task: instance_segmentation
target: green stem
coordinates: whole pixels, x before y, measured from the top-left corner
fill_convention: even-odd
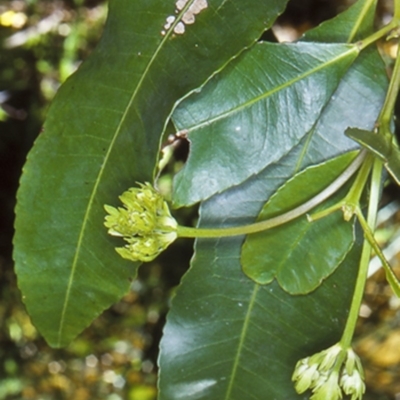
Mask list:
[[[372,174],[370,195],[367,220],[366,221],[358,204],[355,211],[364,233],[364,240],[357,279],[353,297],[349,314],[343,334],[340,342],[343,348],[350,348],[357,320],[360,307],[362,302],[365,285],[368,274],[368,270],[372,247],[381,259],[386,271],[390,283],[393,280],[394,285],[398,284],[383,254],[375,240],[373,232],[375,227],[381,186],[381,180],[383,165],[381,161],[376,158],[374,161]],[[378,131],[384,135],[391,135],[390,130],[390,123],[392,119],[396,100],[399,92],[400,82],[400,49],[399,49],[396,60],[385,101],[377,120]],[[361,49],[376,39],[385,31],[387,32],[399,26],[400,16],[400,0],[395,0],[395,10],[394,17],[391,23],[379,31],[372,35],[360,44]]]
[[[339,177],[323,190],[311,199],[297,207],[287,212],[272,218],[251,224],[242,226],[223,228],[195,228],[182,226],[178,226],[177,231],[179,237],[196,238],[202,237],[205,238],[210,238],[242,235],[260,232],[286,223],[306,213],[327,199],[345,184],[353,175],[363,163],[366,153],[363,149],[354,160]]]
[[[386,36],[386,35],[394,29],[399,27],[399,22],[397,19],[393,18],[391,22],[387,25],[375,32],[366,38],[358,42],[357,43],[358,47],[360,51],[363,50],[371,44]]]
[[[367,280],[369,263],[371,252],[371,246],[369,240],[365,237],[361,256],[358,274],[355,288],[349,314],[343,334],[340,343],[344,349],[350,348],[355,329],[360,307],[362,302],[366,279]],[[371,231],[375,228],[380,192],[382,168],[382,164],[379,160],[375,160],[374,162],[372,175],[370,196],[368,209],[367,226]],[[363,227],[365,219],[359,206],[356,210],[356,214]]]
[[[394,293],[400,298],[400,284],[398,279],[392,269],[390,265],[375,239],[373,232],[362,214],[360,214],[359,219],[364,232],[365,237],[369,242],[372,248],[381,261],[386,274],[386,278],[390,285]]]
[[[359,204],[360,199],[363,191],[370,172],[373,160],[374,160],[372,155],[368,154],[363,164],[358,173],[356,178],[351,187],[348,193],[343,200],[341,200],[337,203],[328,208],[308,216],[310,222],[323,218],[340,209],[344,212],[344,220],[349,221],[354,214]]]
[[[400,1],[398,0],[394,0],[394,19],[400,20]]]
[[[396,100],[397,98],[400,86],[400,47],[399,47],[393,71],[389,86],[385,100],[384,104],[379,115],[378,120],[379,126],[378,124],[379,131],[383,133],[383,135],[391,135],[390,123],[392,119]]]
[[[362,151],[353,162],[334,182],[313,198],[299,206],[287,212],[267,220],[262,221],[247,225],[225,228],[198,228],[178,226],[177,231],[179,237],[196,238],[211,238],[242,235],[256,233],[276,227],[288,222],[306,213],[324,201],[344,185],[362,164],[365,157],[364,151]],[[343,206],[349,208],[344,210],[345,219],[348,220],[356,212],[361,194],[370,171],[371,163],[365,163],[350,191],[344,201],[322,212],[311,218],[312,220],[319,218],[328,214]],[[383,124],[389,114],[389,123],[393,111],[394,103],[398,92],[400,80],[400,62],[398,57],[392,80],[391,80],[387,99],[379,117],[379,121]],[[381,29],[358,43],[360,51],[385,36],[394,29],[399,27],[399,19],[394,17],[391,22]]]
[[[373,156],[369,154],[366,159],[357,175],[356,179],[350,189],[344,200],[343,208],[344,218],[347,221],[349,221],[355,213],[360,203],[361,196],[363,192],[373,164],[374,160]]]

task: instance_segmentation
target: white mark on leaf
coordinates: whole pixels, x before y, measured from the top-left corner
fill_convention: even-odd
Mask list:
[[[208,5],[207,0],[195,0],[191,6],[189,8],[184,14],[182,17],[182,21],[187,24],[193,24],[195,21],[195,15],[199,14],[202,10],[208,7]]]
[[[176,5],[177,10],[182,10],[185,6],[187,4],[188,0],[177,0]]]
[[[168,18],[167,16],[166,22],[164,26],[164,27],[167,31],[171,26],[175,20],[176,19],[175,16],[169,16]]]
[[[193,2],[183,14],[180,21],[176,23],[173,29],[175,34],[184,34],[186,25],[194,24],[196,19],[195,16],[197,15],[203,10],[207,8],[208,6],[207,0],[194,0]],[[164,28],[161,32],[162,35],[165,35],[167,30],[172,27],[177,17],[171,15],[166,18],[166,23],[164,24]],[[184,9],[187,4],[189,0],[177,0],[175,4],[176,8],[175,12],[178,13]]]
[[[182,22],[178,22],[174,29],[174,32],[177,34],[183,34],[185,30],[185,26]]]

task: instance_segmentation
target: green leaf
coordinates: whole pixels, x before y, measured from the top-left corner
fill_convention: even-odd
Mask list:
[[[337,42],[344,43],[350,43],[355,41],[361,39],[371,33],[374,21],[377,0],[358,0],[350,7],[336,17],[324,22],[317,27],[307,32],[302,36],[301,41],[316,42],[324,42],[333,43]]]
[[[311,131],[328,101],[333,94],[344,75],[358,54],[357,47],[343,44],[295,43],[291,44],[259,43],[240,57],[206,85],[200,93],[192,95],[178,107],[173,116],[174,122],[179,130],[187,131],[191,146],[189,158],[183,169],[174,178],[174,202],[178,206],[191,204],[207,198],[245,180],[283,157],[291,150]]]
[[[320,285],[322,281],[338,267],[352,246],[354,240],[353,223],[344,222],[342,212],[335,212],[324,218],[311,222],[304,216],[276,228],[255,234],[247,236],[242,249],[241,263],[244,273],[259,284],[269,284],[276,278],[280,286],[290,294],[305,294],[310,292]],[[264,206],[258,216],[258,220],[264,220],[283,213],[300,205],[314,196],[326,187],[344,170],[354,157],[354,154],[346,154],[319,165],[310,167],[301,172],[285,183],[269,200]],[[341,200],[337,195],[314,211],[322,209]]]
[[[238,132],[235,128],[245,123],[241,120],[235,125],[235,118],[239,119],[240,115],[233,114],[231,123],[228,114],[226,123],[203,125],[198,131],[194,125],[191,132],[189,128],[197,122],[201,124],[210,114],[211,118],[217,110],[230,102],[237,102],[247,90],[258,90],[259,83],[256,79],[267,79],[264,70],[260,73],[252,72],[251,59],[248,63],[250,70],[245,70],[245,66],[241,67],[243,57],[237,61],[238,67],[234,63],[222,73],[209,82],[199,95],[193,95],[180,105],[173,115],[177,128],[182,130],[189,129],[189,138],[191,142],[191,153],[187,164],[176,178],[174,200],[177,205],[189,204],[200,199],[206,198],[217,177],[222,181],[220,168],[225,171],[227,184],[236,173],[242,177],[249,166],[260,164],[265,158],[256,159],[266,134],[265,120],[274,128],[270,113],[274,117],[275,106],[256,111],[253,118],[250,113],[244,114],[251,117],[246,126]],[[338,154],[339,149],[355,149],[355,145],[341,133],[350,125],[369,129],[377,117],[377,107],[385,93],[387,80],[383,63],[376,49],[370,48],[363,51],[342,79],[339,86],[320,115],[315,125],[310,129],[301,145],[305,146],[298,167],[303,167],[307,165],[325,160]],[[370,34],[372,30],[376,1],[360,0],[354,5],[333,20],[324,23],[318,28],[318,34],[313,35],[314,30],[308,32],[304,40],[344,42]],[[284,119],[288,119],[288,125],[298,127],[295,123],[301,114],[297,114],[298,103],[296,103],[296,111],[282,114],[279,109],[276,116],[284,125]],[[319,159],[315,159],[315,151],[311,161],[307,156],[306,147],[320,149]],[[278,124],[277,140],[271,147],[273,153],[282,141],[281,125]],[[280,65],[280,61],[272,53],[270,60],[264,60],[264,65]],[[354,107],[361,101],[363,114],[354,113]],[[239,163],[239,171],[231,171],[231,164]],[[325,146],[315,145],[322,138],[326,141]],[[249,154],[248,158],[242,158],[241,150],[245,150]],[[207,174],[207,165],[211,165],[213,174]],[[379,70],[372,82],[368,77]],[[263,141],[257,142],[254,138],[257,133]],[[277,69],[272,67],[272,74],[278,73]],[[338,23],[341,29],[333,29]],[[242,86],[244,75],[246,86]],[[194,153],[198,148],[198,158]],[[260,131],[254,132],[259,125]],[[318,82],[313,89],[320,86]],[[371,102],[364,101],[367,97]],[[358,115],[364,115],[361,120]],[[233,156],[229,153],[233,149]],[[199,185],[204,181],[204,186]],[[220,82],[226,80],[230,82]]]
[[[383,162],[385,167],[399,186],[400,184],[400,150],[393,136],[386,136],[369,131],[356,128],[350,128],[345,131],[347,136],[351,138],[370,151]]]
[[[298,163],[298,169],[332,158],[344,151],[356,148],[343,133],[350,126],[356,126],[367,129],[373,127],[386,94],[388,83],[383,62],[376,48],[370,47],[363,51],[355,61],[347,73],[343,78],[338,88],[325,108],[314,128],[310,132]],[[376,0],[360,0],[336,17],[307,32],[300,40],[305,41],[335,42],[340,43],[349,42],[366,36],[372,33],[376,6]],[[370,80],[369,76],[374,76],[374,80]]]
[[[314,291],[306,295],[293,296],[282,290],[276,281],[267,286],[261,286],[248,279],[240,269],[240,253],[244,238],[229,238],[217,240],[197,240],[191,268],[184,278],[173,300],[161,344],[160,363],[160,400],[176,400],[189,398],[209,400],[218,399],[231,400],[252,399],[309,399],[309,394],[298,395],[294,392],[291,377],[296,362],[337,342],[341,335],[352,295],[360,252],[360,244],[358,240],[339,268]],[[364,50],[343,79],[313,128],[291,151],[256,175],[206,201],[200,208],[200,226],[209,227],[235,226],[253,222],[265,203],[278,188],[297,172],[308,166],[318,164],[355,148],[356,144],[342,133],[349,126],[358,126],[368,129],[372,128],[384,99],[387,83],[385,69],[376,49]],[[214,164],[202,172],[214,177]],[[370,22],[373,18],[368,14],[364,17]],[[280,65],[273,64],[271,68],[279,69]]]
[[[62,86],[51,107],[44,128],[29,156],[25,166],[18,195],[14,257],[19,286],[29,313],[38,328],[51,346],[65,346],[100,313],[128,291],[130,278],[134,277],[138,265],[123,261],[114,249],[120,242],[107,236],[104,226],[104,204],[117,205],[119,195],[137,181],[152,181],[161,138],[166,122],[179,98],[203,84],[214,73],[225,66],[229,60],[255,41],[285,7],[286,0],[248,0],[208,0],[208,6],[197,14],[193,24],[180,25],[194,0],[190,0],[181,11],[176,10],[176,0],[111,0],[109,7],[109,15],[103,36],[97,48],[72,77]],[[169,17],[177,17],[169,28]]]
[[[352,286],[355,281],[359,252],[359,243],[353,248],[340,267],[313,292],[307,295],[293,296],[282,290],[276,281],[267,286],[258,285],[244,275],[240,267],[240,249],[244,238],[226,238],[218,240],[198,240],[191,268],[184,278],[172,302],[161,344],[159,393],[159,400],[210,399],[240,400],[245,399],[309,399],[308,395],[299,396],[295,393],[291,379],[295,364],[299,359],[325,348],[339,340],[346,318],[353,291],[344,289]],[[257,209],[256,201],[263,189],[254,182],[212,198],[201,206],[201,226],[227,226],[215,222],[227,219],[229,224],[245,223]]]

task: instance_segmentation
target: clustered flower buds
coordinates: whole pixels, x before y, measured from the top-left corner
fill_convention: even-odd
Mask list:
[[[337,400],[342,399],[343,394],[351,396],[351,400],[361,400],[365,390],[363,369],[359,358],[351,348],[344,350],[339,343],[310,357],[304,358],[297,363],[292,379],[295,383],[295,390],[300,394],[309,389],[312,390],[311,400]]]
[[[142,261],[147,262],[152,260],[172,243],[177,237],[177,222],[171,215],[167,204],[163,198],[148,182],[137,188],[131,188],[125,192],[119,197],[125,207],[115,208],[106,204],[104,207],[108,214],[105,218],[105,225],[108,229],[108,234],[123,238],[127,244],[123,247],[116,248],[116,250],[123,258],[134,261]]]

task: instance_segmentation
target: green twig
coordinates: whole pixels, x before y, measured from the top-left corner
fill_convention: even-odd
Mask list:
[[[357,175],[357,176],[345,198],[341,200],[337,203],[328,208],[311,215],[307,215],[310,222],[323,218],[340,209],[344,212],[344,220],[349,221],[356,211],[358,205],[372,166],[373,158],[371,155],[368,155],[365,160]]]
[[[208,238],[228,236],[234,236],[255,233],[269,229],[286,223],[306,213],[327,199],[343,186],[353,175],[363,163],[366,153],[363,149],[359,154],[340,176],[322,191],[311,199],[297,207],[287,212],[267,220],[262,221],[247,225],[225,228],[195,228],[182,226],[178,226],[177,232],[179,237],[187,237],[192,238],[201,237]]]
[[[373,232],[361,212],[358,217],[361,225],[363,229],[365,237],[368,241],[371,246],[380,260],[385,271],[386,278],[396,296],[400,297],[400,284],[398,279],[394,273],[390,265],[375,239]]]
[[[368,239],[365,237],[362,251],[357,279],[349,314],[343,334],[340,342],[343,348],[350,348],[352,340],[363,296],[366,281],[368,274],[368,270],[371,251],[371,245]],[[380,192],[382,168],[382,164],[379,160],[375,160],[374,163],[371,182],[371,187],[368,211],[368,215],[366,223],[368,230],[372,230],[375,228]],[[355,211],[355,212],[363,228],[365,228],[364,223],[365,219],[359,206]]]
[[[363,163],[365,154],[363,150],[349,167],[331,184],[325,189],[313,198],[299,206],[283,214],[267,220],[243,226],[239,226],[226,228],[195,228],[182,226],[178,226],[177,232],[179,237],[185,237],[194,238],[199,237],[208,238],[228,236],[234,236],[255,233],[279,226],[305,214],[328,198],[344,185]],[[356,180],[349,192],[344,201],[312,217],[312,220],[326,215],[334,211],[342,206],[344,210],[345,219],[350,219],[358,206],[358,201],[363,189],[370,170],[370,164],[366,163],[359,175],[360,181]],[[384,125],[388,114],[389,116],[389,122],[393,112],[394,101],[397,95],[400,79],[400,60],[396,65],[393,77],[390,83],[387,99],[381,112],[379,119],[380,123]],[[389,24],[356,44],[362,50],[371,44],[382,38],[395,28],[399,28],[400,24],[399,19],[394,18]]]
[[[400,20],[400,1],[398,0],[394,0],[394,19],[399,20]]]
[[[396,19],[392,19],[392,21],[387,25],[372,34],[366,38],[357,42],[357,45],[360,51],[365,49],[365,48],[381,39],[386,36],[392,31],[397,28],[399,28],[399,21]]]

